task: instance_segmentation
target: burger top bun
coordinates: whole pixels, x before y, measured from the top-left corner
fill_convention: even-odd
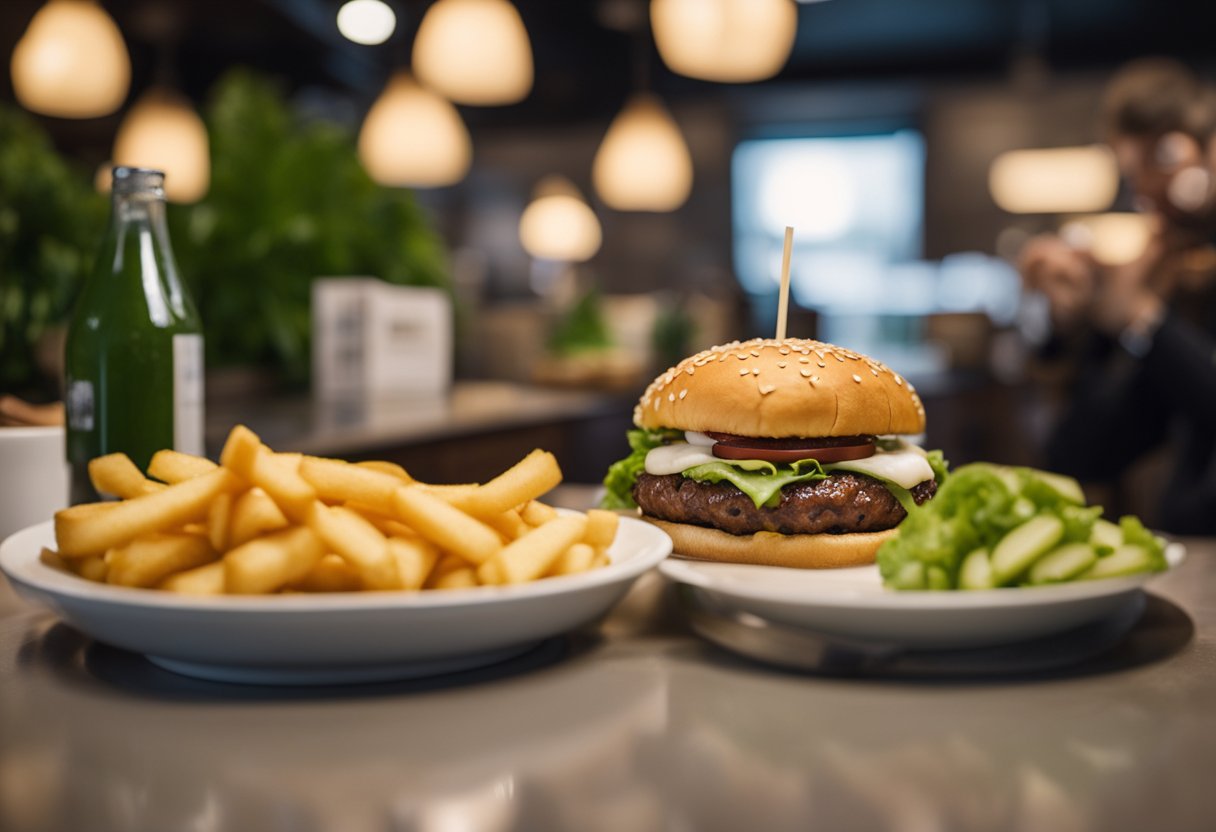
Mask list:
[[[923,402],[909,383],[886,366],[865,355],[819,341],[795,339],[756,339],[716,346],[689,357],[660,375],[650,384],[634,410],[634,424],[643,429],[670,428],[703,432],[712,431],[755,437],[811,437],[921,433],[925,427]]]

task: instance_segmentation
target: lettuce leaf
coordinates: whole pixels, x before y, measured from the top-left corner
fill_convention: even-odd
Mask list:
[[[631,430],[626,433],[631,450],[630,455],[610,466],[602,483],[606,490],[600,504],[601,509],[635,509],[637,505],[633,498],[632,493],[638,474],[644,470],[645,459],[648,452],[655,447],[683,439],[683,433],[675,430]]]
[[[776,507],[780,502],[780,491],[784,486],[798,482],[827,479],[828,475],[816,460],[802,460],[789,465],[777,465],[757,460],[748,460],[733,463],[721,462],[707,463],[684,470],[683,476],[702,482],[718,483],[724,480],[729,481],[751,498],[756,507]],[[749,469],[742,466],[749,463]]]

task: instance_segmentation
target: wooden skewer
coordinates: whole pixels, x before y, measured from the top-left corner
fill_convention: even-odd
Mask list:
[[[794,229],[790,226],[785,227],[782,262],[778,313],[776,331],[776,340],[782,340],[786,339],[789,288],[790,284],[790,270],[793,236]]]

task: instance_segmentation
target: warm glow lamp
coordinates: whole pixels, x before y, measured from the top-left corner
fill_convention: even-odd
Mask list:
[[[34,112],[63,118],[90,118],[108,115],[120,107],[128,92],[131,71],[130,60],[121,33],[112,18],[93,0],[51,0],[35,14],[26,31],[14,48],[11,64],[13,90],[21,105]]]
[[[582,262],[590,259],[600,248],[602,241],[601,227],[595,214],[572,183],[560,176],[553,176],[542,180],[535,190],[533,201],[526,208],[521,217],[519,228],[520,240],[526,251],[534,258],[568,262]]]
[[[341,6],[337,13],[336,22],[340,33],[350,41],[363,45],[376,45],[385,42],[394,33],[396,26],[396,17],[393,9],[381,0],[350,0]]]
[[[1119,177],[1115,157],[1108,147],[1100,145],[1091,146],[1026,149],[1003,153],[994,160],[989,170],[989,190],[998,207],[1013,213],[1090,213],[1108,208],[1116,195]]]
[[[162,170],[165,174],[165,193],[168,200],[179,203],[191,203],[199,200],[208,192],[210,177],[210,156],[208,135],[204,124],[187,99],[174,91],[161,87],[153,87],[143,94],[125,116],[117,132],[113,152],[113,164]]]
[[[787,61],[794,42],[797,25],[797,7],[793,0],[652,0],[650,8],[651,23],[657,48],[665,64],[673,71],[686,76],[710,81],[735,83],[759,81],[776,75]]]
[[[675,210],[687,200],[692,187],[693,167],[689,150],[675,121],[660,100],[652,94],[641,93],[634,96],[612,122],[596,154],[593,165],[593,181],[597,194],[609,206],[617,210],[662,212]]]
[[[370,109],[360,131],[358,145],[360,158],[369,175],[380,184],[395,187],[438,187],[456,183],[464,177],[471,163],[471,140],[459,113],[449,101],[421,86],[404,70],[392,76],[386,88]]]
[[[1107,266],[1118,266],[1134,262],[1144,253],[1152,236],[1153,224],[1149,215],[1128,212],[1111,212],[1072,218],[1061,227],[1060,234],[1065,241],[1076,248],[1088,250],[1097,262]]]
[[[470,105],[502,105],[515,103],[526,97],[533,84],[533,60],[527,32],[516,8],[506,0],[438,0],[426,12],[420,24],[413,47],[412,66],[420,81],[455,102]]]

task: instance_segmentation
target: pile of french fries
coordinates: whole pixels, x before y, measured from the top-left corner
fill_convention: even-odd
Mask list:
[[[96,490],[121,500],[77,505],[55,514],[56,552],[44,550],[44,560],[90,580],[197,595],[440,589],[520,583],[597,568],[609,562],[607,551],[617,533],[618,515],[604,510],[566,516],[536,499],[559,483],[562,475],[553,454],[537,450],[485,484],[438,485],[418,482],[397,464],[375,461],[357,463],[271,451],[248,427],[236,426],[225,443],[219,463],[166,449],[153,456],[146,476],[122,453],[95,458],[88,467]]]

